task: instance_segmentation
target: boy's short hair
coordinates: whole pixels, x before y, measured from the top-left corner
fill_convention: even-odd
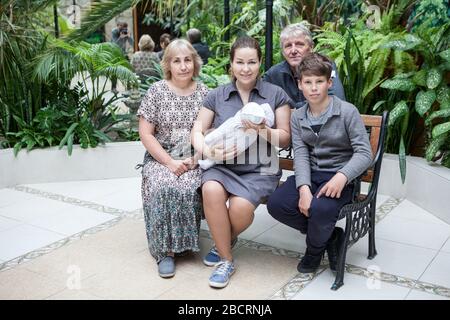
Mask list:
[[[303,58],[300,64],[295,69],[298,79],[301,80],[302,76],[308,76],[312,75],[317,76],[326,76],[327,80],[331,79],[332,70],[332,64],[331,60],[327,57],[321,54],[313,52],[309,54]]]

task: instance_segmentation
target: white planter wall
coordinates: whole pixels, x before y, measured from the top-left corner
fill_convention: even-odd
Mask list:
[[[68,156],[66,147],[60,150],[56,147],[43,149],[36,149],[27,153],[25,150],[20,151],[16,159],[11,149],[0,150],[0,188],[23,184],[69,181],[74,180],[93,180],[118,178],[138,176],[141,171],[133,169],[137,164],[142,162],[145,149],[140,142],[124,142],[120,143],[108,143],[104,146],[100,146],[96,148],[83,149],[78,146],[74,146],[72,156]]]
[[[429,164],[425,159],[417,157],[407,157],[407,163],[405,185],[401,184],[399,164],[398,163],[398,155],[386,154],[383,160],[382,170],[380,178],[379,193],[393,196],[397,198],[405,198],[433,214],[444,221],[450,224],[450,169],[444,167],[433,163]]]

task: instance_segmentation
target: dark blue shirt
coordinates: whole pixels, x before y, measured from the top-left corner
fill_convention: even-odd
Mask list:
[[[289,96],[292,99],[294,107],[297,109],[305,105],[306,104],[306,100],[302,92],[298,87],[297,83],[297,79],[291,70],[289,65],[286,60],[272,67],[265,73],[265,74],[263,79],[282,88]],[[333,62],[332,66],[333,68],[332,79],[333,83],[331,87],[328,92],[329,95],[334,95],[345,101],[346,100],[344,91],[343,86],[340,80],[336,68],[336,66]]]
[[[208,63],[208,59],[211,55],[208,45],[204,44],[206,43],[198,42],[198,43],[191,44],[197,52],[201,58],[203,62],[203,65],[205,65]]]

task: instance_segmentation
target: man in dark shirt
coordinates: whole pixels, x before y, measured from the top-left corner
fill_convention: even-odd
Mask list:
[[[201,33],[198,29],[192,28],[186,32],[187,40],[190,42],[201,58],[203,62],[203,65],[207,65],[208,59],[211,55],[208,45],[202,42],[201,41]]]
[[[313,51],[314,44],[309,29],[302,23],[287,25],[280,34],[280,42],[282,51],[285,61],[271,67],[264,75],[264,80],[279,86],[285,90],[292,100],[296,109],[301,107],[306,103],[305,97],[298,87],[298,80],[295,75],[294,70],[302,61],[302,57]],[[333,62],[331,76],[333,84],[328,91],[329,95],[335,95],[344,101],[346,100],[343,87],[337,72],[336,66]]]

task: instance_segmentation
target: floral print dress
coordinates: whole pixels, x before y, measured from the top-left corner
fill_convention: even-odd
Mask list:
[[[178,177],[167,168],[154,159],[146,151],[142,168],[142,195],[147,237],[150,253],[159,262],[170,252],[179,253],[187,250],[199,251],[199,231],[202,213],[201,199],[197,190],[200,186],[201,176],[200,169],[191,170]],[[192,155],[192,150],[190,142],[190,132],[208,90],[205,85],[197,82],[197,88],[191,95],[185,96],[176,95],[169,87],[166,81],[162,80],[152,85],[143,100],[137,114],[149,122],[155,125],[155,137],[168,154],[175,159],[184,159]]]

